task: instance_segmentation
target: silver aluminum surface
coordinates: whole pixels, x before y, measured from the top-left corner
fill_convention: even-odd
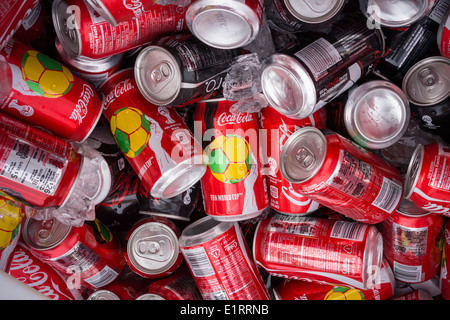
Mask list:
[[[430,0],[365,0],[360,2],[363,12],[369,17],[382,26],[395,28],[396,27],[404,27],[412,24],[420,19],[430,11],[434,1]]]
[[[63,0],[54,0],[52,4],[52,18],[56,34],[64,50],[69,57],[73,59],[77,58],[81,55],[82,49],[82,42],[81,38],[80,27],[76,18],[78,16],[74,14],[69,10],[69,5]]]
[[[318,0],[314,1],[310,0],[284,0],[285,4],[290,13],[296,18],[301,21],[312,24],[317,24],[325,22],[331,19],[339,13],[345,3],[345,0]]]
[[[25,222],[23,227],[22,234],[24,240],[29,247],[35,250],[46,250],[51,249],[57,246],[66,239],[72,228],[70,225],[63,224],[54,218],[47,220],[38,220],[28,217]]]
[[[422,144],[418,144],[411,158],[404,180],[404,198],[409,199],[412,194],[417,183],[420,175],[423,163],[424,155],[424,147]]]

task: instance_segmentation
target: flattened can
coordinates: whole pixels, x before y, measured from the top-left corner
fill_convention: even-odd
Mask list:
[[[449,168],[447,164],[450,158],[450,147],[439,143],[434,143],[426,145],[418,144],[411,158],[405,178],[404,189],[405,198],[410,200],[417,206],[425,210],[440,214],[447,217],[450,217],[450,191]]]
[[[441,55],[447,58],[450,58],[450,9],[448,9],[446,14],[444,16],[438,30],[437,37],[437,41],[438,45]]]
[[[282,48],[277,48],[277,52],[271,55],[262,71],[261,78],[262,90],[270,105],[282,114],[290,117],[305,118],[348,89],[359,80],[370,72],[377,63],[384,49],[384,42],[380,29],[369,29],[364,18],[359,15],[346,14],[341,16],[336,22],[332,24],[329,32],[325,34],[321,33],[305,32],[297,33],[296,40],[289,43]]]
[[[276,214],[261,221],[256,228],[253,246],[253,253],[256,264],[264,269],[272,275],[293,279],[301,279],[313,281],[321,281],[331,284],[342,284],[361,289],[370,289],[380,282],[380,271],[382,263],[383,251],[382,237],[375,226],[357,222],[350,222],[305,216]]]
[[[254,40],[260,30],[264,5],[264,0],[196,0],[188,8],[186,12],[186,22],[189,29],[196,37],[209,46],[220,49],[232,49],[245,46]]]
[[[122,22],[114,27],[104,19],[89,5],[82,0],[54,0],[52,6],[52,17],[56,34],[64,50],[70,58],[74,59],[82,56],[97,59],[135,49],[144,44],[168,34],[182,31],[187,29],[185,22],[185,10],[174,5],[162,6],[154,4],[138,18]]]
[[[393,213],[400,203],[403,191],[403,179],[398,169],[371,153],[352,143],[348,139],[328,130],[320,131],[314,127],[297,129],[286,142],[280,154],[280,169],[283,177],[292,183],[294,190],[335,211],[357,221],[372,224],[378,223],[384,220]]]
[[[202,125],[201,131],[205,152],[208,156],[208,164],[206,174],[201,178],[204,208],[206,213],[218,220],[225,221],[236,221],[254,218],[262,214],[268,207],[269,201],[267,193],[267,182],[262,170],[261,145],[259,134],[259,113],[249,113],[243,112],[233,113],[229,110],[235,102],[222,99],[214,99],[198,103],[194,117],[197,124]]]
[[[84,284],[91,288],[99,288],[112,282],[119,276],[125,265],[125,261],[122,250],[117,239],[111,233],[107,228],[97,221],[93,222],[86,222],[80,227],[75,227],[63,224],[53,218],[49,220],[36,220],[32,218],[27,218],[25,222],[22,234],[24,240],[29,247],[32,254],[36,257],[56,270],[68,276],[73,276],[72,280],[82,282],[77,285]]]
[[[148,217],[135,224],[128,232],[125,238],[126,245],[125,258],[129,267],[136,273],[142,277],[151,279],[164,277],[170,275],[179,267],[183,260],[182,256],[179,249],[178,240],[181,233],[178,227],[168,219],[160,217]]]
[[[0,54],[0,66],[6,82],[1,91],[6,90],[0,97],[0,107],[2,112],[33,125],[41,127],[64,139],[80,142],[85,141],[97,124],[102,113],[101,101],[92,85],[71,73],[68,68],[51,58],[14,39],[9,41],[4,49]]]
[[[421,128],[428,132],[438,135],[450,144],[450,133],[448,129],[450,122],[450,58],[436,56],[426,58],[418,62],[410,68],[403,79],[402,87],[410,102],[411,111],[413,115],[419,122]]]
[[[180,107],[213,97],[222,91],[223,82],[232,63],[234,58],[240,54],[240,49],[223,50],[210,47],[190,34],[184,34],[165,37],[145,48],[139,54],[135,63],[135,76],[140,91],[147,100],[156,105]]]
[[[289,136],[296,130],[303,127],[313,126],[322,129],[326,128],[326,111],[323,107],[307,118],[301,119],[294,119],[284,116],[273,108],[266,107],[261,110],[260,118],[261,130],[266,141],[264,141],[265,157],[267,159],[268,167],[267,178],[270,207],[278,212],[288,214],[309,214],[319,208],[320,204],[295,191],[291,183],[282,177],[279,167],[279,157],[281,150]]]
[[[110,124],[111,131],[115,139],[129,163],[143,184],[155,198],[170,198],[183,192],[199,181],[206,171],[206,157],[201,146],[181,119],[174,109],[152,105],[142,96],[137,86],[134,76],[133,69],[124,69],[114,74],[101,86],[100,91],[103,95],[104,108],[103,113]]]
[[[204,300],[269,300],[270,298],[261,276],[255,264],[252,259],[251,254],[237,222],[219,222],[208,215],[187,226],[183,231],[179,241],[181,251],[200,292]]]
[[[418,283],[428,281],[438,274],[441,263],[442,249],[440,245],[443,233],[443,220],[440,215],[430,212],[416,214],[417,210],[404,210],[401,204],[395,213],[379,224],[379,229],[383,237],[384,254],[386,258],[392,266],[394,275],[397,280],[406,283]]]

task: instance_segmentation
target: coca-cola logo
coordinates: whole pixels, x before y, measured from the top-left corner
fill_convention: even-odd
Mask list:
[[[131,84],[129,79],[126,79],[126,80],[119,82],[112,91],[110,91],[107,95],[103,97],[103,108],[106,110],[109,106],[109,105],[123,94],[135,88],[133,84],[132,83]]]
[[[139,8],[142,7],[142,2],[139,0],[123,0],[123,3],[126,8],[130,10],[134,10]]]
[[[94,91],[92,87],[86,84],[83,84],[83,89],[81,94],[69,118],[73,120],[78,122],[78,124],[81,124],[83,120],[86,116],[88,113],[88,107],[92,98],[94,97]]]
[[[222,126],[234,124],[239,124],[253,121],[254,119],[252,113],[246,113],[242,112],[236,113],[232,113],[224,112],[218,117],[217,124],[220,126]]]

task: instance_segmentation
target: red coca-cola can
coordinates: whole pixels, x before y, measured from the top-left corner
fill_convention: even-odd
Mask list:
[[[0,108],[2,112],[10,115],[33,125],[41,127],[62,138],[82,143],[94,129],[101,116],[101,107],[102,103],[94,88],[85,81],[72,74],[68,68],[51,58],[16,40],[10,40],[0,55],[0,68],[5,76],[2,80],[2,87],[0,95]]]
[[[259,272],[256,266],[237,222],[219,222],[208,215],[187,226],[183,231],[179,241],[181,250],[193,277],[204,300],[268,300],[270,297]]]
[[[162,217],[147,217],[135,224],[128,232],[125,238],[126,246],[125,257],[128,265],[134,272],[143,277],[151,279],[160,278],[170,275],[179,267],[183,260],[178,243],[178,239],[181,234],[180,230],[173,222],[166,218]]]
[[[53,300],[83,300],[79,289],[68,287],[67,277],[35,257],[24,243],[19,242],[13,253],[9,274],[13,277],[24,283]]]
[[[276,214],[259,222],[255,234],[253,248],[254,258],[258,266],[263,268],[272,275],[286,278],[325,282],[329,284],[342,284],[361,289],[370,289],[380,282],[380,273],[383,251],[382,237],[375,226],[357,222],[351,222],[303,216]]]
[[[172,33],[187,30],[185,19],[185,8],[174,5],[165,6],[154,4],[138,18],[125,21],[113,26],[103,18],[89,5],[82,0],[54,0],[52,6],[52,14],[53,22],[57,36],[68,56],[74,59],[83,56],[91,58],[101,58],[134,49],[150,41]]]
[[[255,39],[260,29],[264,7],[264,0],[200,0],[192,3],[186,12],[186,20],[189,30],[198,38],[209,46],[221,49],[231,49],[245,46]]]
[[[203,300],[193,278],[192,277],[187,268],[180,269],[170,276],[151,283],[145,293],[138,297],[137,300]]]
[[[335,286],[330,284],[300,280],[285,279],[273,289],[274,296],[276,300],[387,300],[393,297],[395,286],[395,279],[392,273],[392,271],[387,261],[383,261],[380,277],[380,282],[370,289],[357,289],[347,286]]]
[[[2,3],[2,8],[0,12],[0,50],[4,48],[6,44],[14,34],[20,27],[24,18],[30,14],[35,6],[38,4],[39,0],[3,0]]]
[[[107,285],[112,282],[119,276],[125,265],[124,255],[117,238],[113,237],[110,231],[97,220],[86,222],[80,227],[65,225],[53,218],[49,220],[38,220],[28,217],[24,224],[22,235],[32,254],[43,262],[58,271],[68,276],[72,286],[77,286],[85,285],[91,288],[99,288]]]
[[[439,283],[440,283],[441,294],[442,298],[446,300],[450,300],[450,276],[449,272],[450,268],[449,263],[450,265],[450,222],[447,221],[444,228],[443,247],[442,263],[441,266]]]
[[[198,103],[194,116],[196,123],[202,125],[203,142],[205,151],[209,157],[208,168],[201,180],[205,212],[216,219],[223,221],[235,221],[248,219],[256,217],[263,213],[268,207],[267,183],[262,168],[259,135],[259,118],[258,113],[249,113],[245,112],[233,113],[229,110],[235,102],[222,99],[213,99]]]
[[[279,167],[280,154],[281,150],[289,136],[299,128],[313,126],[322,129],[326,128],[327,120],[327,113],[325,108],[321,108],[308,117],[301,119],[297,119],[286,117],[273,108],[267,107],[261,110],[260,122],[263,135],[266,139],[264,144],[265,148],[265,154],[268,164],[267,180],[269,188],[269,203],[270,207],[278,212],[288,214],[309,214],[319,208],[320,204],[295,191],[291,183],[282,177]]]
[[[117,280],[111,283],[104,287],[93,292],[88,296],[87,300],[134,300],[141,295],[142,292],[147,285],[147,282],[137,279],[127,279],[125,280]]]
[[[443,220],[441,216],[435,213],[428,212],[412,207],[407,203],[402,205],[389,217],[384,221],[379,224],[379,229],[383,236],[384,255],[392,266],[395,278],[399,281],[407,283],[418,283],[428,281],[438,274],[440,268],[442,252],[441,243],[443,232]]]
[[[381,222],[394,212],[400,203],[403,191],[403,179],[397,168],[371,153],[352,143],[347,139],[331,131],[311,127],[299,129],[290,136],[281,151],[280,158],[280,168],[282,176],[293,184],[294,190],[333,210],[357,221],[365,223],[374,224]]]
[[[205,163],[207,159],[200,144],[195,138],[174,109],[165,107],[152,105],[141,94],[137,86],[132,69],[125,69],[112,75],[99,90],[103,93],[104,106],[103,113],[110,123],[110,127],[115,139],[129,163],[143,184],[154,198],[171,198],[185,191],[199,181],[206,171]]]
[[[447,217],[450,217],[450,185],[448,177],[450,170],[446,163],[450,158],[450,147],[444,144],[438,143],[433,143],[426,145],[418,144],[411,158],[406,175],[404,188],[405,198],[410,200],[420,208],[429,211],[437,213]]]
[[[447,58],[450,58],[450,10],[447,10],[447,13],[445,14],[444,15],[437,33],[437,43],[440,50],[441,55]]]

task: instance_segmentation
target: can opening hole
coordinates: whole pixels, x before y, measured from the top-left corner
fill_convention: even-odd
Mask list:
[[[314,165],[316,160],[316,159],[313,153],[306,147],[303,147],[299,148],[296,154],[296,158],[299,162],[301,166],[302,167],[306,169],[307,169]]]

